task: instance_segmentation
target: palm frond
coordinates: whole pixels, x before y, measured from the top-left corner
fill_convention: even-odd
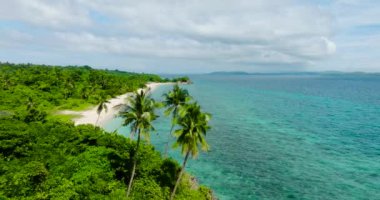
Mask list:
[[[120,115],[124,120],[123,126],[131,126],[132,133],[138,133],[142,135],[145,140],[149,141],[149,136],[150,132],[155,130],[151,122],[158,117],[155,113],[155,109],[160,105],[154,101],[144,90],[135,91],[134,95],[129,97],[129,104],[125,106],[125,109],[119,113],[119,117]]]
[[[184,106],[180,109],[177,124],[181,127],[174,132],[174,134],[177,137],[176,146],[181,146],[181,152],[184,153],[189,152],[193,158],[197,156],[199,152],[199,148],[204,151],[206,151],[210,148],[206,141],[205,137],[207,132],[210,128],[208,124],[211,117],[211,115],[207,113],[203,113],[200,108],[200,107],[197,103],[193,103],[186,106]]]

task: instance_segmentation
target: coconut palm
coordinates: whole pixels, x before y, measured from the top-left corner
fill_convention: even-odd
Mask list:
[[[119,115],[124,118],[123,126],[131,126],[131,134],[137,134],[137,140],[136,149],[134,150],[133,161],[133,166],[130,179],[128,186],[127,193],[127,197],[129,196],[136,169],[138,153],[141,137],[142,136],[147,140],[149,140],[149,132],[155,129],[152,125],[152,121],[159,117],[155,113],[155,109],[158,105],[153,99],[146,95],[146,91],[145,93],[142,89],[140,92],[135,92],[135,95],[129,99],[129,103],[126,107],[125,111],[124,111]]]
[[[108,110],[107,102],[108,103],[110,103],[105,96],[106,95],[101,95],[100,97],[99,95],[98,101],[97,112],[98,116],[96,122],[95,121],[95,126],[97,125],[101,114],[103,111],[103,109],[106,113]]]
[[[172,113],[172,123],[171,127],[165,147],[165,157],[167,156],[168,146],[171,134],[175,125],[175,123],[180,107],[188,103],[191,99],[191,97],[186,89],[181,89],[178,85],[177,83],[176,85],[174,85],[173,89],[167,93],[163,94],[164,98],[163,105],[168,108],[165,111],[165,115],[168,116]]]
[[[174,134],[177,138],[177,140],[174,147],[181,146],[181,151],[183,155],[185,155],[181,170],[179,174],[174,188],[171,195],[170,199],[173,200],[175,193],[185,169],[187,161],[189,157],[195,158],[198,154],[198,150],[199,146],[203,151],[208,151],[208,145],[205,138],[206,136],[206,132],[211,128],[208,124],[211,117],[211,115],[207,113],[203,113],[197,103],[193,103],[183,107],[179,113],[177,124],[182,128],[175,131]]]

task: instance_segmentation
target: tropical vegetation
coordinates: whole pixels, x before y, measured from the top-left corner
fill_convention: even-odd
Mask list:
[[[135,174],[138,156],[141,138],[142,135],[146,140],[149,140],[150,131],[154,130],[152,123],[158,116],[155,113],[155,109],[159,106],[153,99],[148,96],[144,90],[140,90],[139,92],[135,92],[134,97],[130,98],[129,102],[126,109],[120,115],[125,119],[123,125],[126,126],[130,125],[131,129],[131,135],[137,134],[137,144],[132,156],[133,160],[133,165],[131,174],[130,179],[128,184],[127,197],[130,195],[131,188]]]
[[[99,119],[101,114],[103,111],[107,112],[108,110],[107,102],[108,103],[110,103],[104,95],[100,95],[98,99],[98,103],[97,110],[96,110],[98,115],[97,119],[95,123],[95,126],[99,125],[98,124]]]
[[[164,96],[163,105],[168,108],[164,111],[166,116],[172,115],[171,127],[168,135],[169,137],[165,146],[165,150],[164,154],[166,158],[167,155],[168,147],[170,141],[170,137],[172,134],[173,129],[175,126],[177,122],[176,121],[178,117],[178,113],[179,109],[180,109],[190,101],[191,101],[192,97],[191,97],[186,89],[180,88],[178,84],[176,84],[171,91],[170,91],[162,96]]]
[[[175,194],[178,186],[180,182],[185,169],[188,158],[191,157],[196,158],[199,152],[199,146],[203,151],[207,151],[209,147],[206,141],[206,134],[210,127],[208,123],[212,115],[202,112],[199,105],[195,103],[188,104],[183,108],[178,116],[177,124],[181,127],[174,132],[174,133],[177,138],[175,145],[175,147],[181,146],[181,152],[185,157],[177,180],[170,198],[171,200],[174,199]]]
[[[206,148],[207,144],[204,139],[208,126],[209,115],[201,112],[198,105],[182,99],[180,105],[165,103],[173,114],[172,127],[178,127],[174,134],[177,138],[176,146],[181,146],[186,155],[184,164],[181,168],[172,158],[164,158],[149,143],[149,133],[154,130],[152,123],[158,117],[155,111],[160,105],[152,99],[143,91],[135,94],[123,111],[124,126],[129,126],[137,139],[130,139],[116,133],[109,133],[92,125],[74,126],[69,117],[57,114],[58,110],[67,109],[81,110],[97,104],[98,117],[107,110],[107,103],[109,98],[128,92],[135,91],[149,82],[182,81],[181,78],[169,80],[155,75],[131,73],[114,70],[98,70],[85,66],[81,67],[73,66],[68,67],[22,64],[0,63],[0,199],[167,199],[175,197],[177,199],[212,199],[212,194],[208,188],[193,183],[190,175],[184,172],[186,162],[189,155],[196,156],[197,149],[194,145]],[[197,120],[192,128],[188,129],[191,120]],[[187,139],[191,135],[194,139],[193,143]],[[174,90],[184,90],[175,85]],[[189,78],[184,77],[187,83]]]
[[[110,98],[128,92],[132,92],[144,86],[147,82],[160,82],[164,81],[160,76],[148,74],[140,74],[108,70],[98,70],[85,66],[80,67],[74,66],[63,67],[26,64],[18,64],[0,63],[0,110],[7,113],[18,116],[23,120],[28,113],[26,106],[29,101],[33,101],[34,107],[34,111],[43,114],[51,114],[56,113],[56,110],[69,109],[85,109],[92,105],[99,103],[99,99]]]

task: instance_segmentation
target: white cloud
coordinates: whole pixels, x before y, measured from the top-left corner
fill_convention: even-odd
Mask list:
[[[0,20],[9,20],[20,21],[33,24],[32,25],[49,27],[54,28],[66,28],[76,26],[89,26],[91,21],[88,16],[86,9],[82,7],[74,1],[66,0],[56,1],[58,0],[10,0],[12,1],[5,0],[1,0],[0,13]]]
[[[230,66],[250,70],[247,66],[251,66],[253,71],[257,65],[278,65],[277,69],[283,65],[285,70],[301,70],[300,66],[317,66],[317,63],[335,56],[338,48],[338,54],[343,43],[337,43],[339,31],[348,29],[352,20],[357,25],[373,23],[377,19],[370,19],[377,15],[374,8],[369,9],[371,14],[366,14],[366,20],[355,15],[346,14],[344,11],[359,12],[354,6],[367,6],[369,1],[363,4],[355,0],[341,0],[322,6],[315,3],[306,3],[300,0],[228,0],[224,1],[210,0],[206,1],[196,0],[183,1],[165,0],[160,1],[146,0],[137,1],[117,0],[112,1],[100,0],[15,0],[11,1],[0,0],[0,26],[2,21],[20,22],[28,27],[21,31],[31,32],[35,45],[40,44],[40,49],[52,54],[56,51],[63,51],[69,54],[88,56],[99,55],[108,56],[120,61],[119,65],[124,65],[123,56],[129,59],[134,58],[142,62],[146,59],[149,64],[156,60],[159,65],[180,60],[177,64],[179,68],[188,67],[189,63],[196,61],[205,66],[217,66],[221,69],[226,69]],[[5,37],[0,40],[0,44],[6,40],[18,40],[17,38]],[[9,30],[16,29],[19,27],[10,27]],[[88,64],[94,64],[90,59]],[[161,69],[165,72],[170,70]]]

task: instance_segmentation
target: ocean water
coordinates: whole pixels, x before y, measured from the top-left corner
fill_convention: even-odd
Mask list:
[[[305,76],[223,75],[199,75],[190,77],[195,84],[184,86],[202,106],[204,110],[212,114],[211,129],[206,137],[212,149],[207,153],[201,153],[199,157],[188,162],[187,171],[196,176],[199,182],[212,188],[219,199],[224,200],[273,199],[321,199],[325,200],[374,199],[380,199],[380,77],[372,76],[323,75]],[[158,151],[163,151],[170,127],[168,118],[161,116],[155,123],[157,132],[152,134],[151,141]],[[151,95],[157,99],[161,99],[163,93],[169,90],[172,86],[161,86]],[[107,125],[106,129],[114,131],[121,123],[121,119],[116,118]],[[183,158],[177,149],[172,149],[169,155],[181,162]],[[129,128],[120,128],[120,134],[128,135]]]

